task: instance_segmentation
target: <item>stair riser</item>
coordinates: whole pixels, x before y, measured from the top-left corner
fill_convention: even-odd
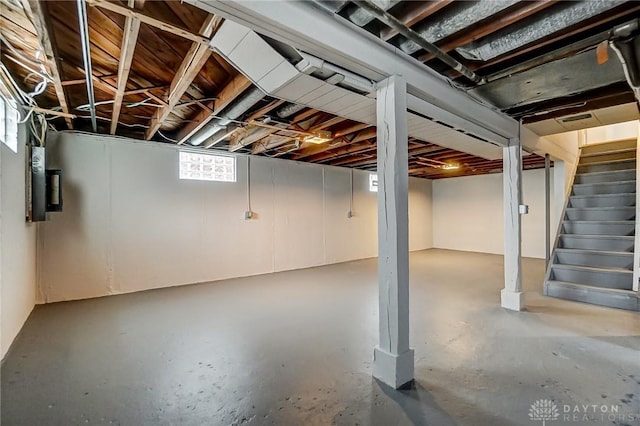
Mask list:
[[[558,248],[581,249],[605,250],[608,251],[625,251],[632,252],[634,244],[633,240],[617,239],[587,238],[583,238],[561,235],[559,241]]]
[[[565,222],[563,225],[563,232],[569,234],[594,235],[608,235],[623,236],[634,235],[635,225],[634,223],[629,224],[607,223],[587,223]]]
[[[634,206],[636,201],[636,194],[626,194],[624,195],[619,195],[603,197],[576,197],[574,196],[570,197],[569,207],[577,208],[594,207],[617,207]]]
[[[610,153],[604,153],[596,156],[590,157],[581,157],[579,164],[582,165],[602,162],[609,161],[629,159],[635,159],[635,151],[628,151],[630,152]]]
[[[574,183],[579,184],[610,182],[633,180],[636,178],[636,170],[624,170],[622,171],[608,173],[596,174],[580,174],[576,175]]]
[[[570,220],[591,220],[595,221],[602,220],[631,220],[635,218],[635,207],[630,209],[602,210],[575,210],[567,209],[567,218]]]
[[[589,154],[602,153],[612,151],[624,149],[632,149],[637,147],[637,140],[626,140],[624,141],[612,142],[608,143],[589,145],[582,147],[582,155]]]
[[[598,271],[564,269],[554,266],[552,269],[552,279],[562,281],[589,285],[604,288],[610,288],[626,290],[632,290],[632,274],[613,271],[604,272]]]
[[[578,253],[556,252],[556,262],[554,263],[569,265],[576,265],[593,267],[612,268],[622,268],[632,270],[633,266],[633,254],[623,255],[584,253]]]
[[[599,184],[577,184],[573,186],[572,195],[594,195],[603,194],[626,193],[634,193],[636,190],[636,184],[634,180],[633,182],[610,182]]]
[[[633,168],[635,168],[636,160],[632,158],[632,160],[620,162],[609,164],[591,164],[579,165],[577,169],[577,173],[605,172],[607,171],[622,170]]]
[[[547,283],[545,286],[545,295],[558,298],[609,307],[634,311],[640,311],[640,299],[631,295],[609,294],[605,292],[597,291],[590,289],[577,288],[570,286],[556,285],[553,283]]]

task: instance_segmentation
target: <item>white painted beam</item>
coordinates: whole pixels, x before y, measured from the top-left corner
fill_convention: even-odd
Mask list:
[[[524,294],[522,290],[521,243],[521,225],[520,208],[522,197],[522,150],[519,138],[510,139],[510,146],[503,148],[503,193],[504,215],[504,266],[505,286],[501,293],[501,306],[511,310],[520,311],[524,309]]]
[[[396,389],[408,384],[413,380],[414,364],[414,352],[409,347],[409,289],[408,206],[408,147],[406,82],[400,76],[392,76],[380,83],[377,94],[378,216],[378,270],[379,292],[379,333],[380,341],[374,352],[373,376]]]
[[[451,86],[445,78],[410,56],[346,20],[307,1],[273,1],[217,0],[186,0],[191,4],[213,13],[219,14],[251,29],[321,58],[374,81],[380,81],[391,75],[402,75],[407,82],[409,93],[505,138],[518,137],[518,122],[500,112],[478,102],[462,91]]]

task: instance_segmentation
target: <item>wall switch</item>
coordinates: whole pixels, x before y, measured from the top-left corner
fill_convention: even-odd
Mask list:
[[[529,206],[527,205],[519,205],[519,213],[522,215],[528,214],[529,212]]]
[[[249,220],[252,219],[253,215],[253,212],[251,211],[245,211],[245,220]]]

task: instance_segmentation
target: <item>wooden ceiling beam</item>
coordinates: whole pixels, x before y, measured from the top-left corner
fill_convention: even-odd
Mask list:
[[[253,84],[243,74],[237,74],[216,96],[216,100],[205,104],[211,107],[213,113],[209,110],[202,110],[188,123],[178,131],[177,139],[179,145],[185,142],[208,123],[213,118],[217,115],[234,100],[248,88]]]
[[[41,2],[37,0],[21,0],[25,13],[33,20],[38,37],[40,45],[43,49],[53,82],[57,98],[63,113],[70,114],[69,108],[65,94],[60,71],[61,67],[57,53],[57,49],[54,41],[52,41],[51,20],[46,7],[45,2]],[[69,129],[73,129],[72,119],[67,116],[65,121]]]
[[[105,0],[87,0],[87,2],[90,6],[94,6],[120,14],[120,15],[134,17],[138,19],[143,23],[173,34],[187,39],[199,44],[208,45],[210,41],[210,35],[202,34],[202,31],[198,34],[191,31],[163,21],[150,16],[146,13]],[[28,0],[32,1],[36,0]]]
[[[452,2],[452,0],[435,0],[437,1],[425,2],[409,2],[409,8],[396,17],[408,27],[410,27],[438,11]],[[387,27],[380,31],[380,38],[386,41],[398,34],[397,30]]]
[[[208,44],[201,44],[197,42],[193,43],[182,62],[178,68],[170,86],[168,99],[167,100],[168,106],[158,109],[151,120],[149,127],[145,133],[145,139],[150,140],[160,128],[185,93],[208,59],[211,53],[211,50]],[[222,22],[222,18],[216,15],[209,14],[200,28],[200,33],[206,37],[210,37],[219,27]]]
[[[139,19],[130,15],[126,17],[120,53],[120,57],[118,70],[117,89],[114,99],[110,129],[110,134],[115,134],[117,127],[122,105],[122,103],[131,67],[134,53],[136,46],[141,23]],[[129,0],[129,6],[133,4],[133,0]]]
[[[526,18],[551,6],[560,0],[540,0],[518,3],[515,8],[511,8],[507,13],[498,15],[500,17],[490,17],[485,20],[474,25],[472,30],[463,31],[446,39],[441,43],[437,43],[438,47],[443,51],[448,52],[460,46],[465,45],[506,27]],[[421,62],[425,62],[434,58],[434,54],[426,53],[418,57]]]

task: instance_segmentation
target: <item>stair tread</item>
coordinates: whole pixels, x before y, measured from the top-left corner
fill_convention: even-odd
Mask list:
[[[578,186],[582,187],[587,186],[610,185],[617,184],[629,184],[637,182],[634,178],[633,180],[616,181],[604,182],[584,183],[574,183],[573,187]]]
[[[615,164],[627,162],[636,162],[636,158],[624,158],[626,159],[607,160],[598,162],[594,162],[578,164],[578,167],[585,166],[597,165],[610,164]]]
[[[557,248],[555,252],[570,253],[579,253],[590,254],[609,255],[624,256],[629,257],[633,257],[633,252],[623,251],[600,250],[596,249],[584,249],[562,248]]]
[[[625,148],[606,151],[601,152],[589,153],[581,153],[580,158],[589,158],[597,156],[606,155],[617,154],[622,153],[633,152],[637,151],[635,147],[631,148]]]
[[[547,283],[550,284],[557,284],[567,286],[577,287],[590,289],[598,291],[602,291],[607,292],[621,294],[638,297],[637,292],[632,290],[628,290],[613,288],[594,286],[586,284],[570,282],[558,280],[548,280]]]
[[[570,195],[570,197],[574,198],[578,198],[599,197],[616,197],[628,195],[629,196],[634,196],[637,194],[634,192],[628,192],[624,193],[620,193],[610,194],[612,193],[604,194],[596,194],[574,195]]]
[[[566,286],[576,287],[588,289],[598,291],[623,295],[628,295],[634,297],[638,297],[638,293],[632,290],[628,290],[613,288],[595,286],[587,284],[577,283],[558,280],[548,280],[546,284],[556,284]]]
[[[619,224],[634,224],[636,220],[563,220],[563,222],[568,223],[566,222],[575,223],[585,223],[589,224],[594,223],[608,223],[614,224],[612,223]]]
[[[581,234],[561,233],[560,236],[567,236],[572,238],[587,239],[618,239],[634,241],[635,236],[620,236],[612,235],[590,234]]]
[[[567,207],[567,210],[583,210],[588,211],[609,210],[634,210],[637,208],[634,206],[603,206],[601,207]]]
[[[564,264],[552,263],[551,268],[567,269],[578,270],[583,270],[591,272],[598,272],[609,273],[609,272],[626,274],[633,275],[633,271],[628,269],[620,268],[615,268],[595,267],[579,265]]]
[[[627,169],[613,170],[594,172],[590,172],[576,173],[576,176],[585,177],[589,177],[602,175],[613,174],[623,174],[637,170],[636,169],[636,167],[631,167]]]

